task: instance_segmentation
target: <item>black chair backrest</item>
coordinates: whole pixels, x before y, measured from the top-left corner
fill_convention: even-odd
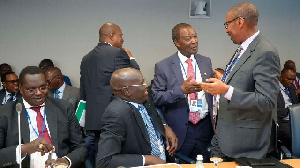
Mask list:
[[[290,106],[289,107],[290,118],[291,128],[291,133],[292,151],[292,156],[294,156],[298,158],[300,158],[300,104],[295,104]]]

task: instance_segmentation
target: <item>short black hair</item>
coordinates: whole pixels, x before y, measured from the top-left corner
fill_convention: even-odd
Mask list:
[[[48,65],[49,66],[54,67],[54,64],[52,60],[50,59],[43,59],[40,63],[39,65],[44,64]]]
[[[295,69],[291,67],[287,66],[288,67],[284,67],[281,72],[281,74],[283,74],[288,71],[293,71],[291,72],[296,73]]]
[[[43,70],[40,68],[36,66],[28,66],[24,68],[23,68],[21,72],[20,71],[19,80],[19,84],[22,85],[24,83],[25,75],[28,74],[32,75],[37,74],[44,74]]]
[[[11,72],[7,72],[1,75],[1,82],[6,82],[6,76],[9,74],[15,74],[15,72],[9,71]]]
[[[186,23],[181,23],[177,24],[177,25],[173,27],[172,32],[172,38],[173,42],[174,40],[178,40],[180,35],[180,28],[191,27],[192,27],[192,26]]]

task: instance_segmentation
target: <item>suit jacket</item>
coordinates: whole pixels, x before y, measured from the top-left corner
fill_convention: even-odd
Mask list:
[[[80,92],[79,88],[73,87],[66,84],[65,87],[64,92],[63,90],[63,95],[62,99],[67,101],[71,103],[74,111],[76,111],[78,104],[80,100]],[[54,93],[51,91],[49,91],[48,94],[49,97],[54,97]]]
[[[86,130],[101,130],[101,118],[104,112],[110,101],[112,94],[112,90],[110,86],[110,79],[113,72],[118,69],[129,67],[133,67],[137,64],[131,64],[130,60],[126,52],[122,49],[110,46],[110,44],[100,42],[96,47],[85,56],[83,57],[80,68],[81,72],[80,83],[80,100],[86,100],[86,107],[85,126]]]
[[[1,89],[0,92],[0,105],[1,107],[4,98],[6,94],[6,90],[5,89]],[[16,95],[16,100],[22,98],[22,95],[18,92]],[[9,103],[8,101],[7,103]]]
[[[86,159],[88,155],[82,136],[80,127],[78,121],[75,116],[74,112],[70,104],[63,100],[56,99],[52,98],[48,98],[45,102],[45,109],[47,120],[48,125],[52,142],[55,147],[58,157],[67,156],[71,160],[72,164],[72,168],[78,167],[79,168],[83,167]],[[26,115],[26,111],[22,99],[21,99],[16,102],[9,103],[0,107],[0,167],[19,167],[16,162],[16,148],[19,143],[18,140],[18,115],[15,108],[17,103],[22,103],[21,122],[21,143],[25,144],[30,142],[30,137],[28,119]],[[22,167],[30,167],[30,155],[27,155],[22,162]]]
[[[285,108],[285,102],[282,94],[280,90],[278,95],[277,102],[277,114],[278,120],[282,120],[283,118],[287,117],[289,112],[288,108]],[[289,88],[288,89],[291,95],[294,102],[294,104],[298,104],[299,102],[299,101],[296,94],[296,89],[294,85],[293,85]]]
[[[189,108],[188,101],[186,97],[182,91],[181,86],[184,81],[183,75],[181,70],[180,61],[179,57],[177,52],[169,57],[159,62],[155,66],[155,73],[152,87],[153,97],[153,101],[155,105],[160,107],[164,107],[164,115],[165,119],[168,124],[172,129],[176,135],[178,139],[178,148],[180,149],[185,139],[187,131],[187,125],[189,121]],[[212,71],[212,67],[210,58],[195,54],[196,61],[201,73],[202,81],[211,78],[213,75]],[[211,121],[213,121],[213,104],[212,95],[205,93],[206,99],[208,104],[208,108],[210,113]],[[206,129],[202,131],[207,131]]]
[[[232,86],[234,88],[231,100],[227,100],[222,94],[220,99],[217,124],[216,133],[216,137],[218,141],[218,145],[220,149],[225,155],[233,158],[244,157],[260,159],[265,157],[268,151],[270,144],[271,127],[272,117],[276,122],[277,116],[277,96],[279,92],[279,85],[278,81],[280,73],[280,60],[276,49],[259,33],[250,44],[239,60],[234,66],[225,83]]]
[[[139,111],[132,105],[124,101],[118,97],[113,97],[111,102],[105,111],[103,115],[102,122],[102,127],[100,136],[100,140],[98,146],[98,153],[96,162],[98,168],[103,167],[114,168],[120,166],[128,167],[139,166],[143,166],[143,160],[142,155],[151,155],[151,148],[150,139],[148,135],[147,130],[144,123],[141,115]],[[143,104],[154,121],[156,129],[163,137],[165,137],[164,128],[159,115],[155,109],[153,105],[147,102]]]

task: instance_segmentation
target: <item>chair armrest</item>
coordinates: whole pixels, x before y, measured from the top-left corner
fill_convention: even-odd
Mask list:
[[[285,154],[286,158],[292,158],[292,154],[291,153],[285,146],[282,146],[280,147],[283,154],[284,156]]]
[[[195,164],[196,163],[195,160],[192,159],[185,155],[178,152],[176,154],[175,152],[175,157],[177,157],[189,163],[190,164]]]

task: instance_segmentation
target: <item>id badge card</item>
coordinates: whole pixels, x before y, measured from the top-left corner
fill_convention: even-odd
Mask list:
[[[193,112],[199,112],[199,114],[202,110],[202,99],[191,99],[190,102],[190,111]]]

